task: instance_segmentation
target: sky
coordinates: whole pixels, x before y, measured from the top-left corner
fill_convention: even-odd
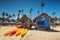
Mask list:
[[[42,0],[0,0],[0,17],[2,13],[2,12],[6,12],[10,15],[15,14],[16,15],[15,19],[16,18],[18,14],[18,10],[24,9],[23,10],[25,11],[23,13],[27,15],[29,18],[30,16],[30,11],[29,13],[30,8],[33,8],[32,15],[31,14],[31,19],[33,19],[37,16],[38,16],[37,10],[38,11],[39,10],[41,15],[42,11],[42,9],[41,6]],[[44,2],[43,12],[47,13],[48,15],[53,17],[52,13],[55,12],[56,13],[55,16],[59,18],[60,18],[60,0],[43,0]],[[22,14],[21,13],[21,15],[22,15]]]

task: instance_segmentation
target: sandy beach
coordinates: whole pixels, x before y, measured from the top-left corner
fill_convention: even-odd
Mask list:
[[[8,36],[10,35],[4,36],[4,32],[8,30],[14,29],[14,27],[9,26],[11,27],[5,26],[7,27],[1,27],[0,30],[0,40],[60,40],[60,32],[50,32],[46,31],[34,30],[28,30],[27,34],[23,37],[19,36],[21,35],[17,36],[16,35]],[[60,27],[58,27],[56,28],[54,29],[60,31]]]

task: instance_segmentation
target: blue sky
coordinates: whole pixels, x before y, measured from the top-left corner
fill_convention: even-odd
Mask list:
[[[24,14],[25,14],[29,17],[30,17],[30,13],[29,12],[30,8],[33,8],[32,15],[32,19],[36,17],[37,16],[38,16],[37,12],[39,9],[41,15],[42,10],[41,5],[42,0],[0,0],[0,17],[2,12],[8,12],[6,13],[13,15],[11,14],[15,14],[17,16],[19,8],[20,9],[24,9]],[[44,4],[45,3],[43,10],[44,9],[43,11],[47,13],[48,15],[52,16],[52,13],[55,12],[56,12],[56,13],[55,17],[56,15],[59,19],[60,17],[60,0],[44,0]]]

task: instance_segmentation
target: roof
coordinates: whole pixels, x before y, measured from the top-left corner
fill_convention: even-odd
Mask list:
[[[39,15],[35,18],[32,20],[35,22],[37,21],[35,20],[42,16],[49,16],[47,17],[51,20],[54,20],[54,18],[53,18],[46,13],[41,13],[41,15]]]
[[[21,22],[23,20],[27,20],[25,21],[29,20],[31,21],[31,20],[27,15],[23,15],[21,19]]]

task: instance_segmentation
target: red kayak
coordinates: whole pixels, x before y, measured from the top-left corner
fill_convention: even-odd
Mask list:
[[[22,26],[16,26],[16,28],[22,28]]]
[[[10,32],[10,36],[15,34],[15,33],[18,31],[14,30]]]

